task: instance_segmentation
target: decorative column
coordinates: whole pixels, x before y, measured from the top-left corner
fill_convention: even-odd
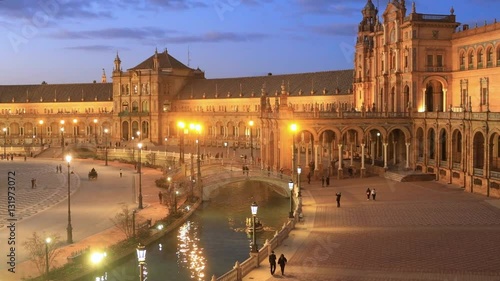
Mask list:
[[[361,175],[362,179],[364,177],[366,172],[365,163],[365,143],[361,143]]]
[[[309,159],[309,145],[310,147],[309,143],[306,143],[305,148],[305,156],[306,166],[309,167],[310,160]],[[313,171],[308,171],[312,174]]]
[[[353,143],[351,143],[350,146],[350,167],[353,167]]]
[[[374,166],[375,164],[376,153],[375,155],[376,150],[375,147],[376,143],[372,141],[371,142],[371,153],[372,161],[371,165]]]
[[[384,163],[384,169],[388,169],[387,162],[387,151],[388,143],[383,143],[383,147]]]
[[[343,178],[343,167],[342,150],[342,144],[338,144],[338,153],[339,157],[338,166],[338,177],[336,178],[340,179]]]
[[[314,156],[315,170],[318,170],[318,149],[319,145],[315,144],[314,147]]]
[[[411,168],[409,166],[410,148],[410,144],[408,141],[406,144],[406,164],[405,168],[407,169]]]
[[[297,160],[296,165],[298,166],[302,164],[300,164],[301,162],[301,143],[300,141],[297,145],[297,158],[296,162]]]

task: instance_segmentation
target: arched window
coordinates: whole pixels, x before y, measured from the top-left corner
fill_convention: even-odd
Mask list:
[[[490,67],[492,66],[493,56],[493,54],[492,47],[488,47],[486,53],[486,58],[487,66]]]
[[[133,101],[132,104],[132,112],[138,112],[139,106],[138,107],[138,103],[137,101]]]
[[[128,102],[123,102],[122,105],[122,111],[125,112],[129,111],[129,106]]]
[[[481,47],[477,52],[477,68],[482,68],[483,66],[483,50]]]
[[[461,54],[460,52],[460,70],[465,70],[465,55],[463,51]]]
[[[470,51],[468,55],[468,69],[473,69],[474,56],[474,52],[472,51]]]

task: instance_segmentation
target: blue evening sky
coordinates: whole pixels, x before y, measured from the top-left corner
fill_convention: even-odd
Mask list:
[[[85,83],[100,79],[103,67],[110,78],[116,51],[120,55],[123,70],[133,67],[154,53],[155,48],[161,51],[167,48],[169,53],[185,64],[205,71],[206,78],[253,76],[272,74],[298,73],[352,68],[354,43],[358,24],[362,18],[361,11],[368,0],[125,0],[0,0],[0,85],[18,84],[61,83]],[[500,0],[415,0],[417,13],[448,14],[453,5],[458,22],[483,25],[485,21],[492,23],[500,8]],[[379,6],[379,16],[383,12],[389,0],[373,0],[374,4]],[[407,11],[411,10],[411,1],[406,1]]]

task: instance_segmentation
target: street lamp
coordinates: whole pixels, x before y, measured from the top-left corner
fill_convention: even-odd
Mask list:
[[[144,268],[146,257],[146,250],[144,246],[140,244],[137,247],[136,252],[137,250],[137,258],[139,265],[140,271],[139,275],[140,279],[140,281],[144,281]]]
[[[6,144],[7,146],[6,140],[7,128],[4,128],[2,129],[4,133],[4,149],[3,158],[6,159]]]
[[[197,182],[200,186],[201,184],[201,167],[200,148],[200,137],[202,128],[200,124],[196,124],[194,127],[196,131],[198,136],[196,140],[197,150]]]
[[[72,236],[71,214],[70,203],[71,202],[70,197],[70,163],[72,159],[71,155],[66,155],[67,167],[68,168],[67,175],[68,179],[67,184],[68,206],[68,216],[67,235],[67,242],[68,244],[72,244],[73,243]]]
[[[252,120],[249,121],[250,131],[250,145],[251,153],[250,158],[251,156],[250,160],[251,158],[251,163],[252,165],[254,161],[253,150],[253,136],[252,131],[254,123],[254,121]]]
[[[73,130],[74,138],[74,142],[76,145],[78,132],[77,124],[78,120],[77,119],[73,119],[74,127],[74,132]]]
[[[142,169],[141,165],[142,165],[141,161],[142,151],[142,143],[140,143],[138,144],[139,152],[139,161],[138,165],[139,181],[139,194],[138,198],[139,200],[139,204],[138,208],[141,209],[143,209],[143,205],[142,198],[143,200],[142,191]]]
[[[294,218],[293,211],[293,190],[294,184],[292,180],[290,180],[288,184],[288,185],[290,192],[290,207],[289,218]]]
[[[298,197],[301,197],[301,192],[300,181],[300,177],[301,171],[302,171],[300,166],[298,166],[297,169],[297,185],[298,193]]]
[[[106,128],[104,129],[105,139],[105,166],[108,166],[108,134],[109,130]]]
[[[43,120],[39,120],[40,128],[40,143],[42,147],[43,145],[43,125],[44,121]]]
[[[48,248],[48,244],[52,243],[51,242],[51,238],[49,237],[48,236],[45,240],[45,253],[46,271],[47,281],[49,278],[48,279],[49,272],[49,261]]]
[[[185,127],[185,123],[181,121],[179,121],[177,125],[181,129],[180,132],[179,152],[179,164],[184,164],[184,136],[185,130],[184,132]]]
[[[96,119],[93,120],[94,124],[94,128],[95,142],[97,146],[97,124],[98,120]]]
[[[252,219],[253,223],[252,224],[252,243],[251,252],[254,253],[258,253],[258,249],[256,241],[256,217],[258,209],[258,206],[256,202],[253,202],[251,206]]]
[[[294,174],[296,170],[295,150],[295,134],[297,130],[297,125],[294,123],[290,125],[290,129],[292,132],[292,170],[292,179],[294,179]]]

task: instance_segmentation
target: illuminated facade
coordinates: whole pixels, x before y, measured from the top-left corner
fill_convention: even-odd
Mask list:
[[[206,79],[203,71],[185,66],[166,51],[157,52],[133,68],[122,70],[120,57],[116,55],[111,83],[107,83],[104,72],[101,83],[56,85],[0,86],[0,109],[3,117],[0,126],[5,127],[4,139],[8,144],[30,146],[42,142],[53,145],[81,143],[102,144],[105,138],[104,129],[110,130],[109,140],[112,144],[127,143],[137,139],[158,145],[179,144],[181,139],[188,145],[199,139],[202,147],[223,147],[227,142],[227,154],[236,156],[238,148],[255,148],[255,160],[264,168],[289,170],[292,166],[292,147],[296,147],[296,162],[307,174],[313,167],[316,175],[327,174],[342,178],[344,169],[353,165],[362,177],[368,172],[379,173],[388,170],[418,170],[435,174],[437,180],[460,185],[469,191],[500,198],[500,129],[500,101],[494,93],[500,90],[500,81],[494,79],[500,72],[500,22],[471,27],[457,23],[453,9],[447,15],[418,13],[414,3],[408,13],[405,1],[390,0],[382,15],[370,0],[362,10],[355,48],[354,69],[347,70],[253,77]],[[177,127],[179,121],[201,123],[203,128],[200,135]],[[290,132],[291,123],[297,124],[298,132]]]

